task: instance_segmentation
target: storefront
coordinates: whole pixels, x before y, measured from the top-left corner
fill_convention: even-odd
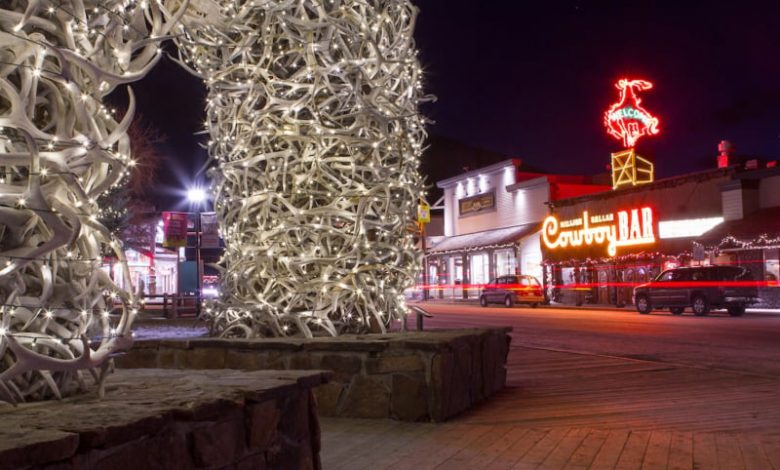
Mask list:
[[[476,298],[482,286],[499,276],[509,274],[528,274],[541,280],[542,275],[541,224],[548,213],[547,202],[566,196],[586,194],[606,190],[606,186],[594,183],[594,177],[552,175],[522,171],[522,161],[511,159],[483,168],[465,173],[436,183],[444,192],[444,236],[430,239],[426,253],[428,285],[432,297],[451,298]]]
[[[541,278],[541,249],[539,243],[540,222],[521,225],[457,236],[448,237],[428,252],[428,262],[432,296],[442,298],[476,298],[482,286],[498,276],[517,273],[529,274]]]
[[[721,185],[729,181],[736,170],[732,167],[687,175],[642,185],[557,201],[551,203],[551,214],[545,221],[542,230],[542,248],[544,255],[544,281],[546,295],[550,301],[571,304],[585,303],[623,305],[631,303],[631,292],[634,286],[652,279],[665,269],[695,263],[707,264],[713,261],[702,254],[693,254],[693,242],[704,233],[723,222],[721,203]]]
[[[154,259],[147,255],[131,249],[124,250],[131,278],[129,283],[126,279],[120,263],[106,264],[104,268],[110,275],[119,288],[129,289],[131,284],[136,291],[141,290],[145,296],[157,296],[165,294],[172,294],[178,292],[178,258],[176,252],[158,247]]]
[[[747,170],[736,165],[728,167],[656,181],[649,184],[558,201],[551,205],[551,212],[542,229],[542,248],[544,255],[544,282],[546,294],[551,301],[569,304],[587,303],[621,305],[630,304],[633,286],[652,279],[667,268],[691,265],[726,264],[743,266],[751,270],[754,280],[761,282],[762,306],[780,307],[780,296],[775,281],[778,277],[778,249],[780,245],[780,174],[777,169]]]

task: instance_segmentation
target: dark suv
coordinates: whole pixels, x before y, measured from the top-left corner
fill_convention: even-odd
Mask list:
[[[705,315],[713,308],[725,308],[731,316],[742,316],[747,306],[757,302],[757,287],[750,273],[746,268],[734,266],[702,266],[700,267],[685,267],[667,270],[658,275],[654,281],[637,286],[633,292],[633,301],[639,313],[646,314],[654,309],[667,308],[675,315],[681,314],[686,307],[691,307],[695,315]]]

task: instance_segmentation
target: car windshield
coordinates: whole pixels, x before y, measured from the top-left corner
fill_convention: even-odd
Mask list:
[[[691,274],[688,270],[678,269],[674,269],[663,272],[654,281],[661,282],[666,282],[685,281],[690,279],[690,274]]]

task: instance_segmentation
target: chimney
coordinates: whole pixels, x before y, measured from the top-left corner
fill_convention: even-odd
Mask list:
[[[717,162],[718,168],[725,168],[729,166],[729,158],[732,154],[734,150],[733,146],[730,142],[726,140],[722,140],[718,145],[718,149],[720,153],[717,158]]]

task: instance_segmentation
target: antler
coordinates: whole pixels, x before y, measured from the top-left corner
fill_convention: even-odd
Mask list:
[[[130,109],[118,122],[101,100],[116,87],[142,78],[162,56],[159,46],[187,9],[188,0],[172,1],[170,10],[159,2],[127,2],[123,0],[69,0],[54,2],[39,0],[9,0],[0,11],[0,103],[0,125],[4,130],[0,140],[0,295],[0,399],[14,402],[37,398],[57,397],[83,387],[83,373],[91,373],[99,384],[104,380],[112,353],[131,346],[130,329],[137,310],[132,288],[123,292],[101,269],[104,247],[113,252],[123,267],[125,281],[132,279],[120,244],[98,220],[97,197],[121,184],[130,169],[131,159],[127,130],[133,118],[134,100],[130,91]],[[104,294],[111,293],[122,301],[122,316],[114,329]]]

